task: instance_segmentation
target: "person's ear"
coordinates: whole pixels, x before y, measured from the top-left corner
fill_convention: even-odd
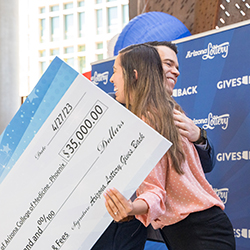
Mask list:
[[[134,69],[134,74],[136,81],[138,78],[138,74],[137,70]]]

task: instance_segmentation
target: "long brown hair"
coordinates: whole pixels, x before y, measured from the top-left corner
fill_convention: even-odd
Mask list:
[[[175,103],[165,89],[163,82],[163,70],[160,57],[157,51],[153,46],[142,44],[138,44],[127,47],[119,52],[121,65],[124,77],[124,90],[126,103],[126,107],[139,117],[145,119],[146,122],[162,135],[173,143],[168,152],[167,153],[171,158],[173,166],[177,173],[182,174],[181,164],[185,159],[179,132],[174,123],[173,114],[173,110]]]

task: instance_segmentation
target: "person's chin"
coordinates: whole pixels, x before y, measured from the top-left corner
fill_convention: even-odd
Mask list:
[[[120,102],[119,96],[116,95],[115,97],[116,101]]]
[[[169,85],[169,91],[171,92],[171,96],[173,94],[173,90],[175,86],[175,83],[171,83],[173,84]]]
[[[173,93],[173,89],[175,88],[172,88],[172,90],[171,88],[169,92],[172,97]]]
[[[171,97],[173,93],[173,88],[168,85],[164,86],[166,87],[167,92]]]
[[[125,101],[120,99],[119,98],[119,97],[114,98],[117,99],[115,100],[124,105],[125,105]]]

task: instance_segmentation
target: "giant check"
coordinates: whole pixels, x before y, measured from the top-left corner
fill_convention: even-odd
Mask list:
[[[0,250],[66,249],[64,250],[90,249],[112,220],[106,210],[104,203],[103,192],[110,187],[117,187],[128,199],[172,144],[113,99],[57,57],[52,63],[32,92],[1,136],[0,155]]]

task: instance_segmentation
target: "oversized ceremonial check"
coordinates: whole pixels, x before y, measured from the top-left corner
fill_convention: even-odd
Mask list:
[[[172,144],[84,77],[58,58],[55,58],[32,92],[21,107],[0,138],[0,250],[56,250],[61,249],[65,250],[90,249],[110,223],[112,219],[105,209],[103,194],[107,188],[116,187],[126,198],[130,197]]]

